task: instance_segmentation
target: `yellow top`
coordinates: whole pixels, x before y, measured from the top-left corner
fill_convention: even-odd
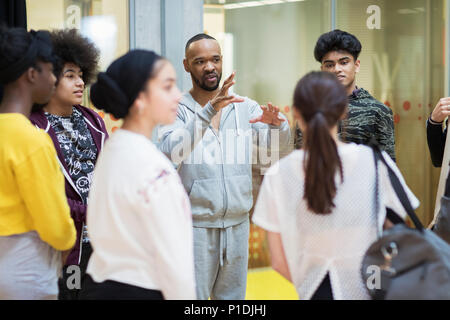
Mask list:
[[[44,131],[33,126],[24,115],[16,113],[0,113],[0,236],[7,236],[36,230],[42,240],[57,250],[70,250],[76,242],[76,232],[65,194],[64,178],[57,160],[57,155],[50,137]]]

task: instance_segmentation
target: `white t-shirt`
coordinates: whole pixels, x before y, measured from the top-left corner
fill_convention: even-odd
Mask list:
[[[310,299],[329,271],[334,299],[370,299],[359,271],[363,256],[367,249],[377,238],[377,228],[375,208],[375,168],[372,150],[368,147],[351,143],[337,147],[342,162],[344,179],[342,185],[337,174],[337,193],[334,200],[335,207],[330,215],[316,214],[308,210],[304,194],[303,150],[294,151],[269,169],[263,181],[253,216],[253,222],[266,230],[280,234],[292,280],[301,299]],[[386,167],[379,161],[379,184],[380,208],[390,207],[403,218],[407,216],[391,185]],[[400,179],[414,209],[418,207],[419,202],[406,185],[397,167],[387,154],[383,152],[384,157]],[[378,230],[380,232],[387,213],[383,209],[378,215]]]
[[[177,173],[170,162],[154,145],[151,141],[142,135],[121,129],[115,132],[108,140],[99,156],[94,173],[87,215],[87,221],[93,252],[88,265],[87,272],[97,282],[111,280],[153,290],[160,290],[165,299],[195,299],[195,279],[193,254],[192,217],[188,197]]]

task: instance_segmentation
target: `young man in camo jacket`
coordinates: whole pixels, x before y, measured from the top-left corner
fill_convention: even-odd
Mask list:
[[[353,142],[359,144],[368,144],[372,137],[377,141],[381,149],[387,152],[394,161],[396,160],[395,151],[394,123],[392,110],[372,96],[364,89],[356,86],[356,73],[358,73],[360,68],[360,62],[358,59],[362,46],[358,39],[353,35],[340,30],[334,30],[320,36],[316,44],[314,52],[315,59],[321,63],[321,70],[334,73],[345,87],[349,98],[349,105],[347,117],[341,121],[339,128],[339,135],[340,139],[346,142]],[[295,144],[297,148],[301,148],[301,133],[298,128],[296,131]]]

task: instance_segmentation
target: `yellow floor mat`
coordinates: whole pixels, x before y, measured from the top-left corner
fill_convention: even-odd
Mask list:
[[[248,300],[297,300],[298,298],[297,292],[292,284],[271,268],[262,268],[258,269],[250,269],[248,272],[246,298]]]

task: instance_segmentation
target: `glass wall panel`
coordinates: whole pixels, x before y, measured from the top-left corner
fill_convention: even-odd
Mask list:
[[[439,175],[439,170],[432,167],[426,140],[426,131],[425,122],[437,102],[445,93],[445,57],[444,53],[445,23],[444,0],[337,0],[337,28],[354,34],[361,42],[363,48],[360,57],[361,69],[357,76],[357,85],[366,89],[377,99],[383,102],[392,109],[394,115],[397,163],[409,186],[422,203],[416,212],[426,225],[432,220]]]
[[[293,88],[297,80],[309,71],[319,69],[320,65],[314,60],[313,51],[316,41],[322,33],[330,31],[333,17],[337,28],[355,34],[362,43],[361,69],[357,76],[357,85],[366,89],[376,98],[391,108],[394,114],[397,164],[412,190],[422,203],[416,211],[425,225],[432,220],[440,169],[432,167],[426,140],[425,122],[439,99],[447,94],[446,86],[448,75],[445,49],[447,10],[445,0],[335,0],[332,7],[332,0],[276,1],[215,0],[204,0],[204,31],[220,41],[224,58],[224,78],[235,69],[237,73],[234,90],[263,104],[270,101],[278,105],[293,123],[290,109]],[[250,236],[249,268],[270,266],[265,232],[252,224]],[[262,177],[254,170],[254,188],[253,193],[256,199]]]
[[[105,70],[110,63],[117,57],[121,56],[129,50],[129,42],[128,1],[119,0],[26,0],[28,29],[44,29],[51,30],[55,29],[72,28],[80,29],[81,33],[91,39],[100,50],[101,54],[100,59],[100,69]],[[106,115],[102,112],[98,112],[104,119],[108,129],[111,132],[120,126],[120,122],[115,119],[110,115]],[[93,108],[88,97],[90,90],[85,90],[84,105],[89,106]]]
[[[318,68],[313,56],[314,44],[320,34],[329,30],[330,26],[330,0],[299,1],[271,4],[265,4],[262,0],[260,5],[254,5],[260,1],[210,1],[205,1],[204,27],[205,32],[215,37],[221,43],[224,59],[224,77],[236,69],[236,84],[233,89],[240,94],[248,96],[262,104],[270,101],[282,107],[289,106],[292,102],[292,93],[297,80],[305,73]],[[252,3],[253,6],[245,7],[245,3]]]

